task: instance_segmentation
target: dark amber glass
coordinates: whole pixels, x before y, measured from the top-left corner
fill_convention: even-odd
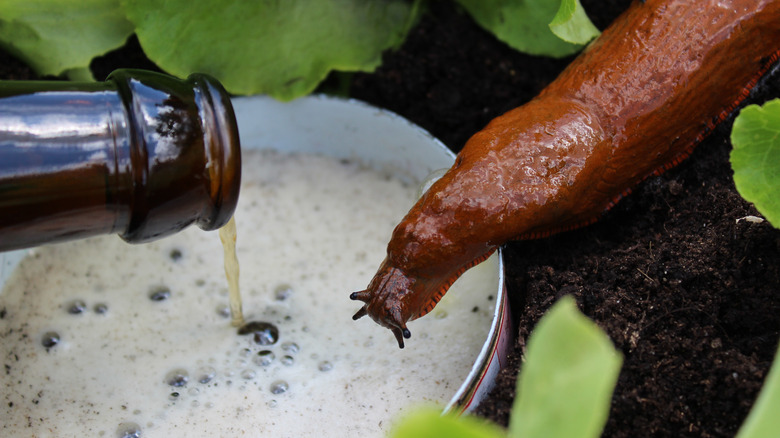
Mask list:
[[[241,169],[238,131],[229,97],[217,81],[205,75],[195,74],[184,81],[158,73],[136,70],[118,70],[102,83],[81,83],[46,81],[0,81],[0,251],[102,234],[118,234],[128,242],[146,242],[177,232],[193,223],[205,230],[213,230],[225,224],[233,214],[238,199]]]

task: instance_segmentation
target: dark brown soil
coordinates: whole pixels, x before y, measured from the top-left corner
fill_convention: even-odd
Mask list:
[[[725,123],[681,166],[644,183],[593,226],[542,240],[510,243],[505,249],[508,288],[513,300],[519,335],[508,369],[501,373],[496,389],[476,412],[504,426],[508,422],[515,382],[527,337],[536,322],[557,298],[568,293],[576,298],[582,310],[606,330],[625,357],[604,437],[732,437],[752,406],[773,358],[780,333],[780,233],[765,222],[757,224],[736,219],[758,213],[735,192],[728,160],[730,123]],[[386,54],[383,66],[375,73],[352,76],[350,95],[396,112],[429,130],[454,150],[459,150],[468,137],[496,116],[529,100],[571,61],[530,57],[513,51],[481,29],[448,2],[431,1],[429,10],[400,50]],[[126,47],[93,62],[92,69],[101,78],[116,67],[154,68],[143,56],[134,38]],[[581,1],[597,25],[602,29],[628,5],[629,0]],[[24,64],[0,50],[0,79],[23,79],[36,77]],[[780,75],[773,77],[753,99],[755,103],[780,94]]]

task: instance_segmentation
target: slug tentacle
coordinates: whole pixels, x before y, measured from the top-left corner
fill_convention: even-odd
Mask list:
[[[353,318],[368,316],[393,332],[401,347],[409,332],[404,324],[431,311],[457,277],[509,240],[541,237],[592,223],[642,180],[680,163],[717,124],[727,119],[780,56],[780,0],[659,0],[652,2],[635,2],[592,43],[537,98],[495,119],[470,139],[456,158],[456,164],[427,190],[392,233],[386,258],[365,291],[353,293],[350,298],[366,303]]]
[[[355,320],[359,319],[366,315],[367,315],[367,309],[365,305],[359,309],[353,316],[352,319]],[[355,300],[357,300],[355,293],[354,293],[350,295],[350,299]]]

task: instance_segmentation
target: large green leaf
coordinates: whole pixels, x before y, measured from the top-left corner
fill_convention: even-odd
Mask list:
[[[122,45],[132,32],[132,26],[125,18],[119,6],[119,0],[1,0],[0,5],[0,44],[7,50],[26,62],[42,75],[58,75],[71,72],[82,78],[92,58]]]
[[[753,204],[775,228],[780,228],[780,99],[773,99],[762,106],[750,105],[742,109],[733,126],[731,137],[733,148],[730,157],[731,164],[734,171],[734,180],[738,191],[742,197]]]
[[[622,356],[614,348],[606,334],[591,321],[578,311],[573,298],[567,296],[561,299],[542,317],[529,338],[525,362],[522,367],[517,386],[517,394],[511,415],[510,436],[516,438],[564,437],[569,438],[594,438],[599,436],[608,416],[611,398],[622,361]]]
[[[267,0],[263,1],[179,0],[121,0],[127,16],[135,25],[140,42],[148,57],[167,72],[183,77],[193,72],[209,73],[219,79],[228,91],[237,94],[267,93],[284,101],[309,93],[331,70],[352,71],[370,71],[380,64],[382,51],[400,45],[414,20],[419,6],[419,0],[412,3],[402,0]]]
[[[582,48],[582,44],[591,38],[595,28],[585,14],[578,0],[553,0],[454,0],[464,7],[480,26],[484,27],[510,46],[525,53],[544,56],[563,57],[577,52]],[[565,38],[579,43],[573,44],[560,38],[551,30],[551,26]]]
[[[504,430],[497,426],[482,419],[468,416],[458,417],[452,414],[442,415],[440,407],[416,409],[404,417],[402,421],[395,426],[390,434],[390,438],[505,438]]]

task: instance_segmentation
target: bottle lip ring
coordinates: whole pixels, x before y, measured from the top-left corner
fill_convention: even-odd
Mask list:
[[[225,225],[234,214],[239,197],[241,176],[241,151],[238,127],[230,97],[219,82],[208,74],[196,73],[189,76],[187,81],[193,84],[196,91],[196,100],[203,125],[204,144],[208,161],[207,165],[210,183],[209,192],[212,203],[206,206],[196,222],[201,229],[208,231],[218,229]]]
[[[111,73],[109,79],[116,83],[117,91],[124,94],[124,100],[131,127],[140,126],[140,130],[131,129],[130,135],[134,136],[139,163],[133,166],[134,172],[133,191],[130,209],[132,215],[128,226],[120,236],[128,242],[139,243],[154,240],[179,231],[193,223],[208,231],[218,229],[227,223],[236,209],[241,178],[241,153],[237,123],[230,97],[217,80],[205,74],[196,73],[183,80],[165,74],[141,70],[121,69]],[[158,197],[155,204],[158,208],[150,209],[146,202],[152,176],[143,155],[151,145],[147,144],[146,128],[156,132],[156,128],[139,119],[139,123],[132,123],[132,117],[161,96],[156,92],[152,97],[139,100],[138,95],[148,94],[149,90],[157,90],[163,93],[183,100],[191,113],[189,123],[197,123],[199,137],[190,139],[192,147],[197,147],[200,158],[196,174],[190,174],[188,181],[180,183],[191,189],[180,200],[181,190],[174,188]],[[158,185],[171,187],[172,181],[157,180]],[[160,207],[160,202],[165,202],[168,207]],[[183,212],[182,208],[188,208],[189,212]],[[167,202],[173,199],[178,199],[173,203]]]

